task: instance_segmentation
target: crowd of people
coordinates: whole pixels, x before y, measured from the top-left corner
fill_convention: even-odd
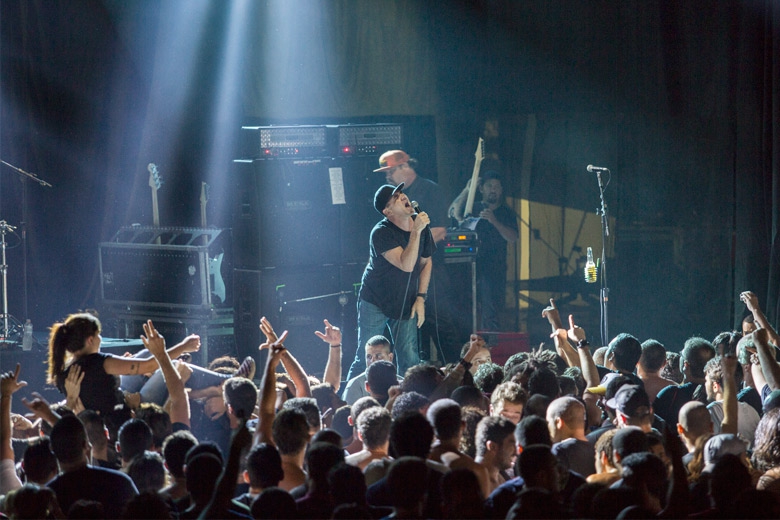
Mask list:
[[[0,375],[1,511],[9,518],[766,518],[780,518],[780,338],[762,312],[753,292],[740,295],[750,312],[741,331],[720,332],[713,340],[691,336],[676,354],[657,341],[621,333],[606,346],[596,349],[571,315],[565,326],[553,301],[543,314],[551,325],[551,345],[512,355],[502,367],[492,362],[489,345],[476,334],[462,347],[460,361],[441,368],[427,363],[412,365],[399,377],[390,340],[376,335],[364,344],[366,371],[341,382],[341,331],[325,320],[325,332],[315,332],[331,352],[321,380],[307,374],[288,348],[287,332],[278,336],[265,317],[261,322],[267,362],[255,380],[254,359],[219,358],[202,369],[181,358],[199,349],[198,336],[190,336],[169,349],[151,321],[144,324],[143,351],[130,358],[101,353],[100,321],[91,314],[75,314],[52,327],[49,342],[49,382],[62,390],[63,402],[49,403],[23,381],[24,373],[40,367],[18,366]],[[18,392],[29,416],[12,413],[12,400]]]

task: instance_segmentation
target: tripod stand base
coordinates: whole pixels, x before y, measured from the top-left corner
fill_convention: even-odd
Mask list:
[[[24,330],[21,322],[9,314],[0,314],[0,342],[15,342],[13,341],[21,342]]]

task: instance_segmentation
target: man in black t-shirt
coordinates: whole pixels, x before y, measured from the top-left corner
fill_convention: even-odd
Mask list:
[[[518,228],[516,214],[504,202],[502,182],[499,173],[493,170],[487,170],[480,176],[478,189],[483,199],[474,205],[473,215],[479,218],[475,226],[480,242],[477,263],[477,275],[478,295],[480,306],[480,330],[500,330],[500,315],[504,305],[507,262],[507,243],[514,243],[518,238]],[[450,207],[451,214],[460,221],[464,220],[464,212],[469,189],[468,184]]]
[[[362,372],[364,360],[363,348],[368,338],[383,334],[386,326],[390,329],[400,375],[419,362],[417,330],[425,320],[425,301],[433,263],[431,257],[434,247],[426,228],[431,222],[426,212],[415,214],[408,197],[403,193],[404,183],[397,186],[385,185],[377,190],[374,200],[375,209],[385,217],[372,230],[370,240],[370,258],[363,275],[358,302],[358,350],[347,377]]]
[[[443,248],[434,247],[433,266],[430,285],[431,299],[427,301],[428,316],[420,332],[421,355],[426,358],[429,354],[428,350],[432,342],[439,347],[439,357],[444,356],[444,362],[458,360],[459,346],[468,340],[471,330],[458,322],[453,304],[455,292],[450,279],[452,274],[451,269],[444,262]],[[379,157],[379,167],[373,171],[384,175],[387,183],[394,186],[404,183],[404,192],[411,201],[417,201],[430,217],[429,236],[437,246],[444,240],[449,222],[447,198],[439,185],[417,173],[417,161],[402,150],[389,150]]]

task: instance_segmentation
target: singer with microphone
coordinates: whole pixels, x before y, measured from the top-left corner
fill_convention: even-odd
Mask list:
[[[361,287],[358,297],[358,348],[347,378],[364,370],[365,357],[364,346],[369,338],[376,335],[385,335],[385,327],[389,328],[398,367],[399,374],[404,374],[406,369],[419,363],[418,338],[417,330],[426,321],[425,306],[433,262],[431,258],[435,247],[429,229],[430,219],[425,212],[416,213],[407,195],[403,193],[404,182],[396,186],[384,185],[377,190],[374,197],[374,208],[385,217],[373,227],[370,237],[370,258],[363,274]]]

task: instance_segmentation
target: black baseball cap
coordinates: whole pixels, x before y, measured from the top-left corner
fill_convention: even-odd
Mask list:
[[[402,192],[405,184],[403,182],[398,185],[394,186],[387,184],[380,187],[376,192],[374,198],[374,207],[381,215],[387,204],[397,193]]]
[[[628,384],[620,387],[614,398],[608,400],[607,405],[612,408],[629,417],[643,417],[651,413],[649,398],[647,393],[640,385],[634,385]]]

